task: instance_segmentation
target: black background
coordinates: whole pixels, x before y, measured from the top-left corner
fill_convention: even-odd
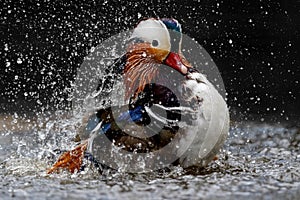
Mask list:
[[[67,97],[68,93],[64,90],[76,76],[76,71],[91,48],[107,38],[122,31],[132,29],[141,18],[148,17],[174,17],[181,23],[185,34],[196,39],[212,57],[221,72],[228,95],[228,103],[231,109],[232,116],[257,119],[270,118],[281,120],[298,119],[300,111],[299,88],[300,66],[300,1],[251,0],[247,1],[215,1],[211,0],[191,1],[186,0],[176,1],[145,1],[139,2],[117,1],[42,1],[13,1],[3,0],[0,10],[0,94],[1,112],[13,112],[24,113],[43,110],[52,110],[68,107]]]

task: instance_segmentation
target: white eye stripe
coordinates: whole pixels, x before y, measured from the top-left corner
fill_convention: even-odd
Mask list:
[[[169,32],[167,28],[164,23],[159,20],[153,19],[146,19],[148,20],[141,21],[138,25],[134,30],[132,35],[131,38],[138,38],[146,42],[148,42],[154,47],[170,51],[171,45]],[[154,42],[152,41],[158,41],[156,42],[152,43]]]

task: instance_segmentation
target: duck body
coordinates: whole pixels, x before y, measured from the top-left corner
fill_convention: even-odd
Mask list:
[[[188,75],[188,79],[184,83],[184,88],[189,88],[190,91],[188,96],[187,101],[193,101],[194,108],[197,112],[192,124],[183,129],[182,137],[179,142],[179,146],[183,147],[188,146],[188,148],[178,149],[179,163],[181,166],[185,168],[193,166],[204,167],[214,158],[222,146],[227,137],[229,129],[229,112],[226,103],[223,98],[203,74],[196,72]]]
[[[164,167],[168,164],[178,165],[187,168],[192,166],[201,167],[205,167],[216,155],[223,145],[228,133],[229,127],[229,116],[227,106],[223,98],[205,76],[197,72],[192,72],[187,78],[179,89],[181,93],[182,105],[179,104],[177,100],[171,103],[165,100],[167,95],[162,95],[170,92],[168,100],[176,97],[172,92],[161,86],[152,86],[154,90],[160,91],[161,95],[154,92],[155,100],[151,100],[150,95],[138,100],[144,102],[126,112],[127,106],[119,110],[117,119],[113,118],[111,110],[97,110],[97,119],[109,118],[115,120],[109,121],[114,124],[108,128],[102,128],[98,134],[92,139],[88,148],[97,160],[105,161],[110,167],[115,168],[125,167],[129,171],[141,170],[139,166],[135,170],[136,164],[137,156],[130,156],[125,159],[123,156],[135,153],[152,153],[152,157],[142,160],[147,162],[148,167],[142,170],[147,170],[154,168]],[[112,144],[122,148],[121,158],[119,157],[120,151],[111,151]],[[130,113],[125,121],[119,117],[125,113]],[[156,162],[159,156],[163,164],[152,163]],[[164,119],[159,113],[168,112]],[[160,100],[164,100],[164,105],[159,104]],[[124,124],[115,122],[121,119]],[[168,149],[164,147],[172,142]],[[104,123],[101,127],[107,127]],[[130,152],[125,154],[123,150]]]
[[[193,166],[202,167],[206,166],[216,155],[226,139],[229,128],[229,117],[227,105],[223,98],[205,76],[199,72],[186,61],[181,52],[181,26],[175,19],[155,19],[151,18],[140,22],[134,31],[131,38],[132,42],[123,56],[115,61],[113,65],[108,67],[109,74],[105,75],[97,90],[103,100],[118,103],[107,104],[86,115],[83,119],[82,125],[78,132],[81,138],[82,142],[77,149],[76,153],[63,154],[47,173],[51,173],[60,168],[65,168],[72,172],[78,170],[85,152],[89,152],[97,162],[112,168],[133,172],[153,170],[172,165],[179,165],[185,168]],[[125,86],[124,92],[119,91],[119,86]],[[72,168],[68,167],[68,163],[75,163]],[[111,99],[102,98],[107,96]],[[175,30],[171,32],[167,29]]]

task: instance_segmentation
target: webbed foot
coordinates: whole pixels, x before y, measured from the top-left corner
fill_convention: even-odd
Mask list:
[[[88,142],[86,140],[85,142],[77,146],[76,147],[76,148],[70,151],[63,153],[50,169],[47,170],[47,174],[49,174],[59,170],[59,168],[66,169],[72,173],[76,172],[74,171],[79,171],[82,165],[84,154],[85,150],[86,152]]]

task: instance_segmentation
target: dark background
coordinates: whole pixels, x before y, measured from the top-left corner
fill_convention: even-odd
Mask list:
[[[300,108],[299,94],[300,60],[300,1],[251,0],[247,1],[215,1],[211,0],[191,1],[187,0],[175,1],[147,1],[139,2],[117,1],[74,1],[70,2],[58,0],[49,1],[45,0],[41,2],[2,0],[0,10],[0,110],[7,113],[15,112],[24,113],[68,108],[67,98],[68,94],[65,89],[76,76],[76,71],[91,48],[107,38],[122,31],[132,29],[139,19],[146,17],[174,17],[181,23],[185,34],[196,39],[210,54],[221,72],[228,95],[228,103],[231,109],[231,115],[246,119],[271,119],[279,121],[299,118]]]

